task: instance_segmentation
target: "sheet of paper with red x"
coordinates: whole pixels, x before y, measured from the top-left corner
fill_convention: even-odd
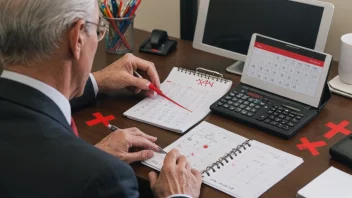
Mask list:
[[[300,140],[302,143],[303,144],[299,144],[295,145],[297,146],[299,150],[309,150],[313,156],[316,156],[320,154],[317,150],[317,149],[315,148],[320,147],[328,145],[323,141],[313,142],[309,142],[307,138],[303,137],[305,138],[300,138]]]

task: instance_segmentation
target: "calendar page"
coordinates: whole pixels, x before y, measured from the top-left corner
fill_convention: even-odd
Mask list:
[[[283,96],[316,107],[319,105],[322,91],[326,82],[326,79],[331,59],[327,64],[328,55],[306,49],[290,44],[268,38],[259,36],[252,40],[250,51],[247,58],[243,78],[242,76],[241,82],[269,91],[275,94]]]
[[[207,122],[204,121],[198,125],[185,135],[165,148],[163,149],[168,152],[175,148],[178,149],[181,154],[186,156],[188,161],[192,167],[196,169],[201,172],[218,160],[219,158],[225,156],[223,155],[230,151],[236,146],[241,144],[247,140],[247,139],[234,133],[230,133],[227,131]],[[143,161],[142,163],[159,171],[162,168],[165,154],[155,152],[153,158]]]
[[[203,119],[210,111],[210,105],[221,97],[231,88],[232,82],[222,78],[210,77],[202,73],[197,72],[180,68],[174,67],[169,75],[161,85],[160,89],[162,90],[164,94],[188,109],[193,112],[187,111],[162,97],[158,95],[153,98],[146,98],[125,112],[124,115],[131,119],[132,119],[149,124],[175,132],[182,133]]]
[[[251,198],[258,197],[291,172],[303,162],[303,159],[254,140],[249,140],[244,137],[207,122],[203,121],[186,134],[165,148],[164,149],[167,153],[173,149],[178,149],[180,153],[186,157],[191,167],[203,173],[203,182],[234,197],[245,198]],[[165,154],[155,152],[152,158],[141,162],[145,165],[160,171],[163,165]],[[249,142],[249,145],[242,147],[238,145],[244,145],[244,142]],[[214,164],[222,159],[222,163]],[[238,151],[237,148],[243,148]],[[214,167],[213,170],[208,167]]]

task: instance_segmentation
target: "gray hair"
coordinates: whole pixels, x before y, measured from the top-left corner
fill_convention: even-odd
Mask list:
[[[87,19],[94,10],[96,2],[95,0],[0,0],[0,65],[5,66],[11,64],[21,64],[28,65],[37,61],[42,61],[52,55],[62,41],[64,33],[78,19]]]

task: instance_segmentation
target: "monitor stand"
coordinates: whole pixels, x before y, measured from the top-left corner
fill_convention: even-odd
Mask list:
[[[242,73],[244,66],[245,62],[241,61],[238,61],[236,62],[228,67],[227,66],[226,71],[234,74],[241,75],[242,75]]]

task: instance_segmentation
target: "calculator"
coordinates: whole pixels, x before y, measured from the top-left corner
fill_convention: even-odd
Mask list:
[[[293,136],[300,129],[309,123],[320,111],[331,97],[330,91],[327,85],[327,78],[330,68],[332,59],[331,55],[316,51],[258,34],[253,34],[241,79],[241,83],[209,107],[213,113],[228,117],[233,120],[239,121],[257,127],[274,135],[287,139]]]

